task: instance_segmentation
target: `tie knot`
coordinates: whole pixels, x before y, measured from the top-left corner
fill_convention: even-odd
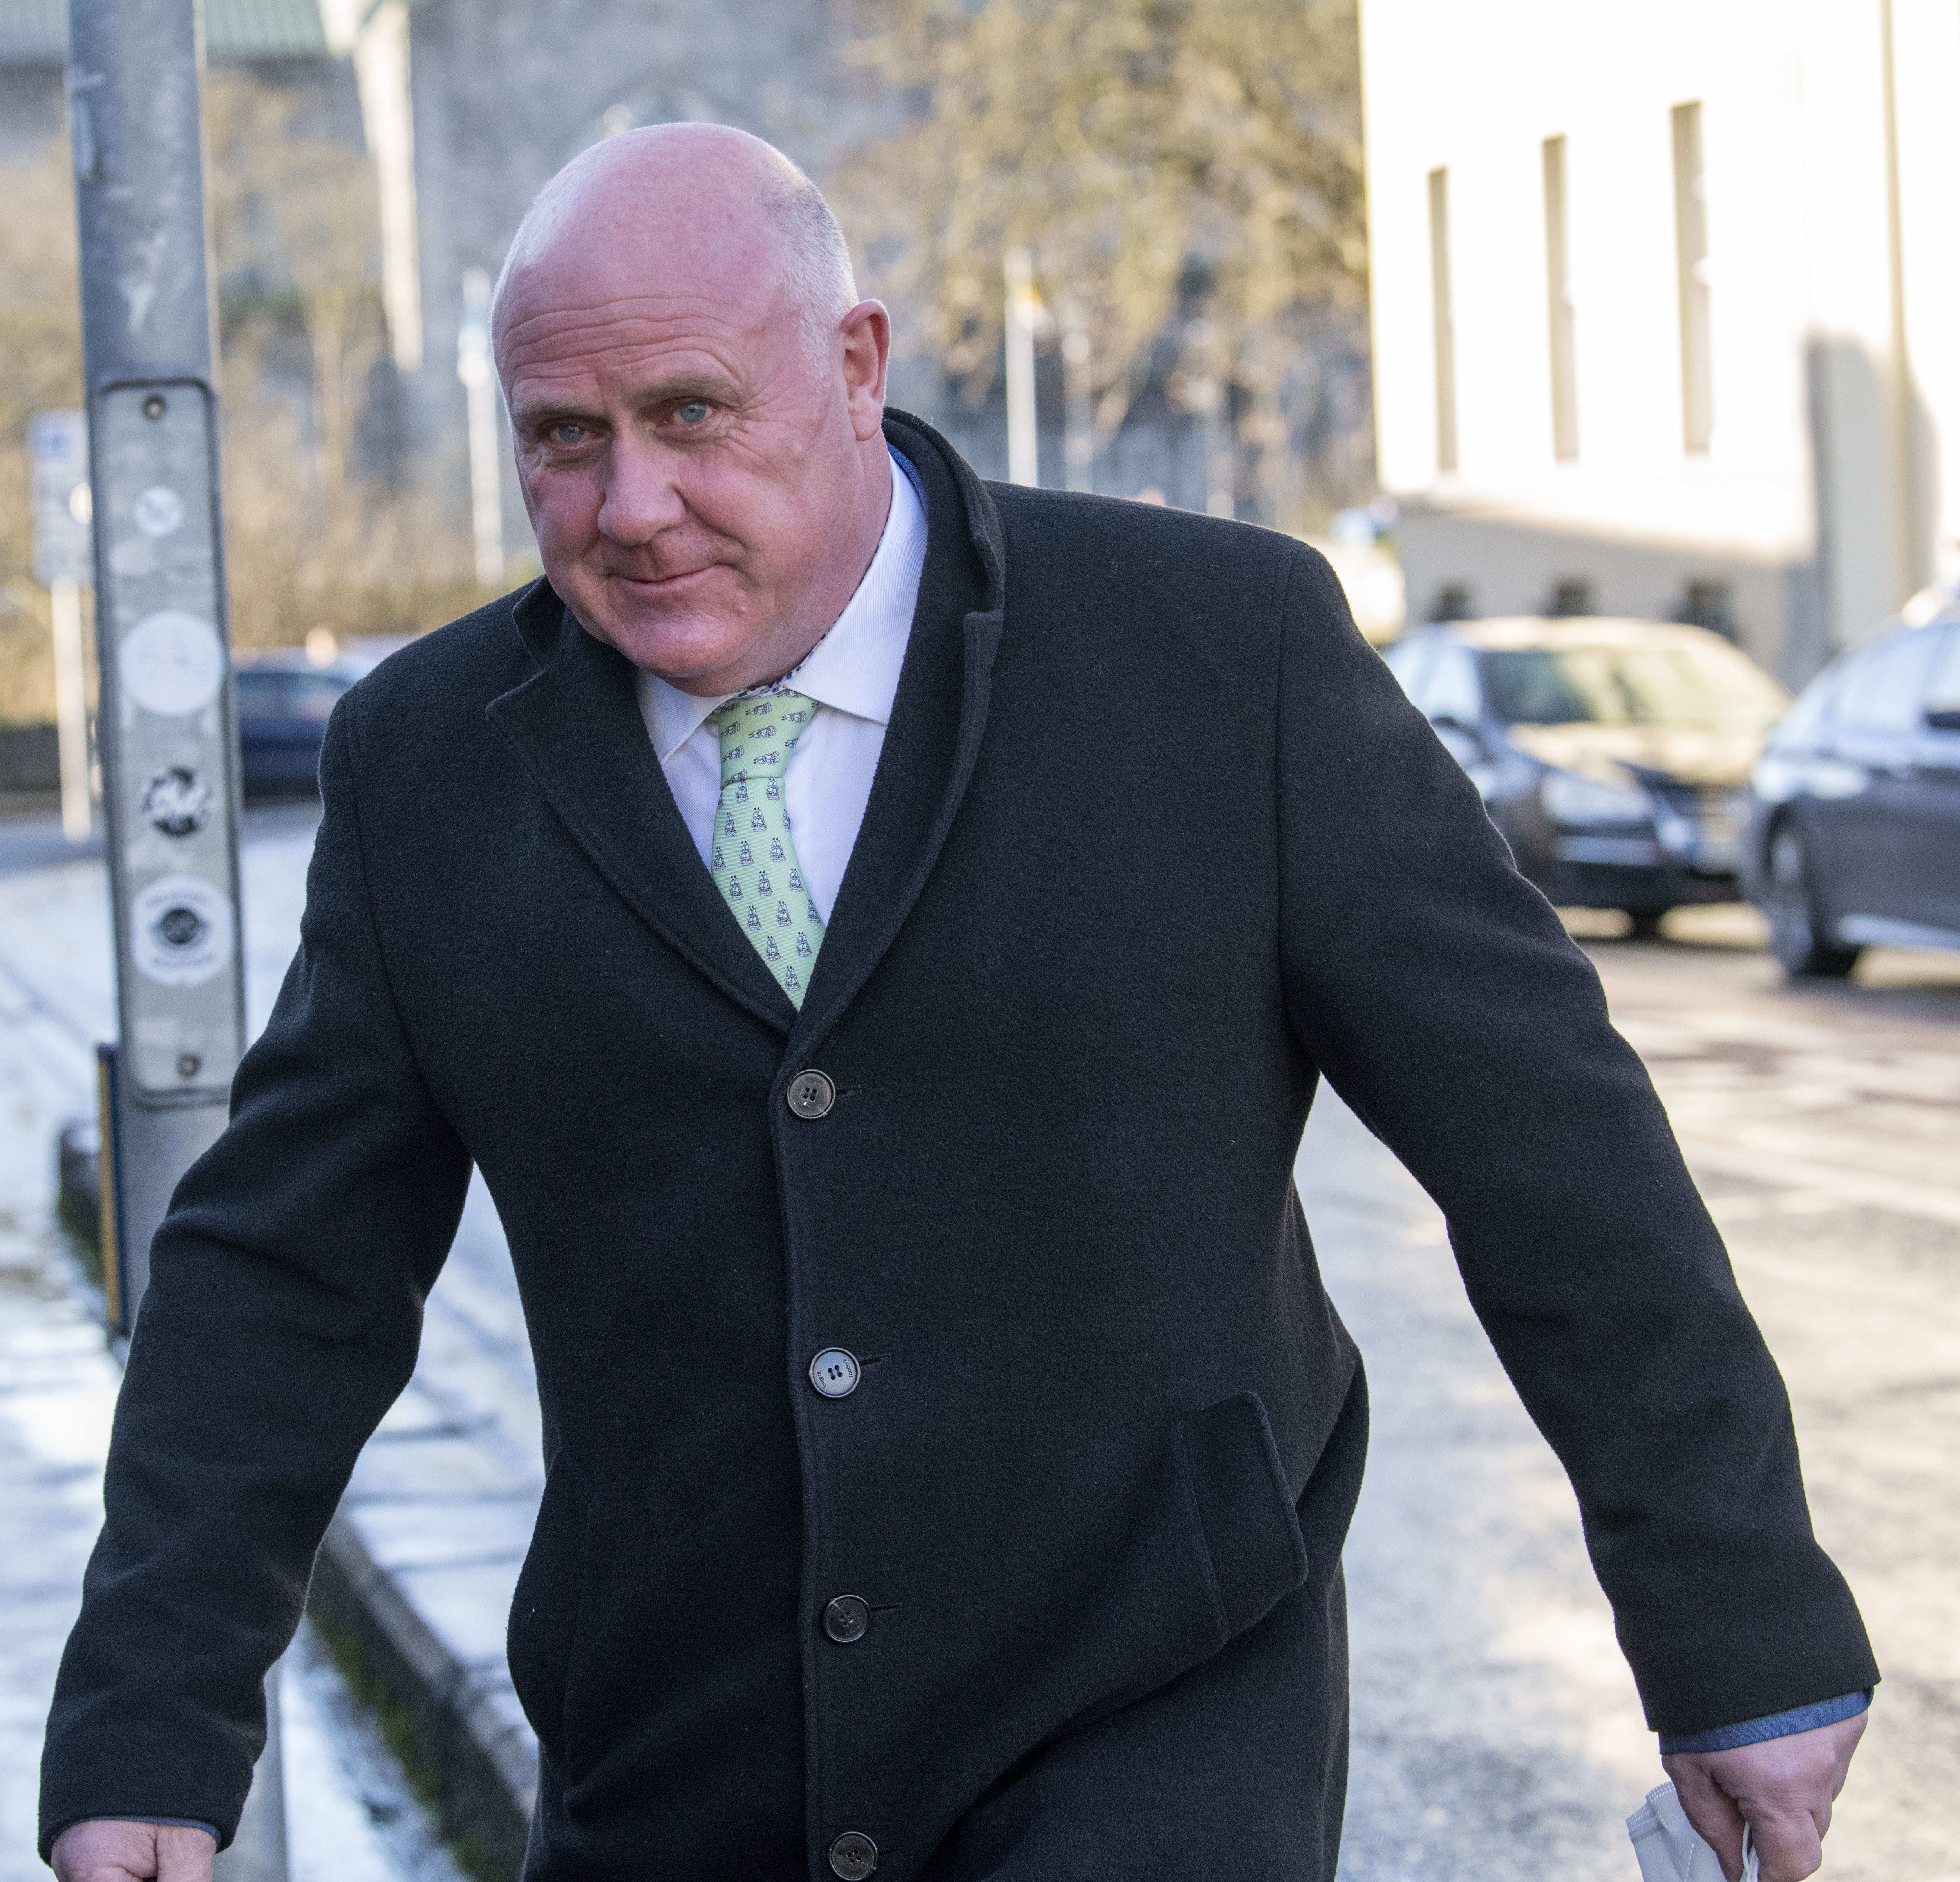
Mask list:
[[[759,696],[736,696],[718,708],[709,719],[719,740],[721,784],[724,789],[737,781],[781,779],[798,740],[810,724],[816,705],[810,697],[787,689]]]

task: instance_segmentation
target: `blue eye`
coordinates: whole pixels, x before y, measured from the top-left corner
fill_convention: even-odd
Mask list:
[[[676,416],[684,425],[695,425],[704,422],[712,409],[708,402],[700,400],[692,400],[683,403],[676,409]]]
[[[589,435],[587,428],[576,422],[566,422],[557,424],[550,428],[549,435],[552,441],[562,445],[574,447],[583,443]]]

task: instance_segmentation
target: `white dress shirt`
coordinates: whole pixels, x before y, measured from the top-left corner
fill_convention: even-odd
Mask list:
[[[797,744],[783,785],[801,874],[827,925],[864,816],[887,728],[915,610],[926,549],[927,519],[915,474],[902,456],[893,452],[892,498],[877,549],[858,588],[828,633],[783,683],[815,701],[816,709]],[[721,792],[720,743],[707,721],[730,696],[689,695],[643,669],[639,676],[641,710],[660,763],[706,868]]]

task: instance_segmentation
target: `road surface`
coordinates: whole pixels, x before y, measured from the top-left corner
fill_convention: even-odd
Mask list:
[[[1669,938],[1642,944],[1609,938],[1613,918],[1578,918],[1621,1027],[1647,1059],[1792,1390],[1818,1529],[1860,1594],[1887,1678],[1827,1849],[1830,1882],[1960,1882],[1960,959],[1875,954],[1850,986],[1786,987],[1744,910],[1706,909],[1670,917]],[[1316,1107],[1300,1161],[1300,1183],[1329,1286],[1368,1359],[1375,1409],[1373,1458],[1348,1559],[1354,1635],[1354,1758],[1343,1882],[1633,1882],[1622,1820],[1661,1775],[1581,1545],[1571,1492],[1506,1382],[1465,1302],[1436,1210],[1392,1160],[1331,1097]],[[12,874],[0,842],[0,1092],[18,1146],[14,1219],[32,1229],[55,1123],[90,1108],[88,1049],[110,1019],[100,865],[52,864],[24,839]],[[537,1419],[527,1352],[498,1224],[479,1184],[430,1308],[419,1379],[462,1424],[494,1436],[517,1477],[537,1473]],[[250,1005],[261,1022],[294,941],[311,831],[304,816],[249,819],[244,859]],[[36,1571],[12,1664],[45,1668],[72,1610],[82,1545],[70,1536]],[[3,1826],[15,1836],[38,1699],[24,1686],[0,1716],[0,1767],[14,1767]],[[85,1511],[103,1407],[94,1400],[41,1425],[67,1444],[72,1507]],[[0,1349],[0,1417],[5,1416],[8,1354]]]
[[[1619,1025],[1646,1058],[1791,1390],[1817,1530],[1857,1591],[1886,1678],[1825,1849],[1831,1882],[1960,1882],[1960,960],[1886,954],[1869,957],[1854,985],[1790,989],[1761,952],[1746,911],[1714,909],[1670,917],[1669,941],[1588,940]],[[1437,1212],[1390,1157],[1337,1104],[1309,1123],[1300,1177],[1330,1288],[1368,1359],[1375,1413],[1370,1468],[1347,1559],[1353,1622],[1354,1756],[1343,1882],[1630,1882],[1635,1872],[1620,1822],[1661,1775],[1581,1546],[1570,1490],[1506,1382],[1462,1298]],[[1578,916],[1573,925],[1598,937],[1612,921]]]

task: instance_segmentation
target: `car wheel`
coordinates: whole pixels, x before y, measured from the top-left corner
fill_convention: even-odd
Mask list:
[[[1771,928],[1770,950],[1792,978],[1844,978],[1851,973],[1862,951],[1834,945],[1824,938],[1812,890],[1808,861],[1802,838],[1794,826],[1786,821],[1774,831],[1769,845],[1764,906]]]
[[[1642,908],[1624,909],[1629,919],[1628,939],[1650,941],[1660,938],[1662,919],[1669,911],[1664,909]]]

